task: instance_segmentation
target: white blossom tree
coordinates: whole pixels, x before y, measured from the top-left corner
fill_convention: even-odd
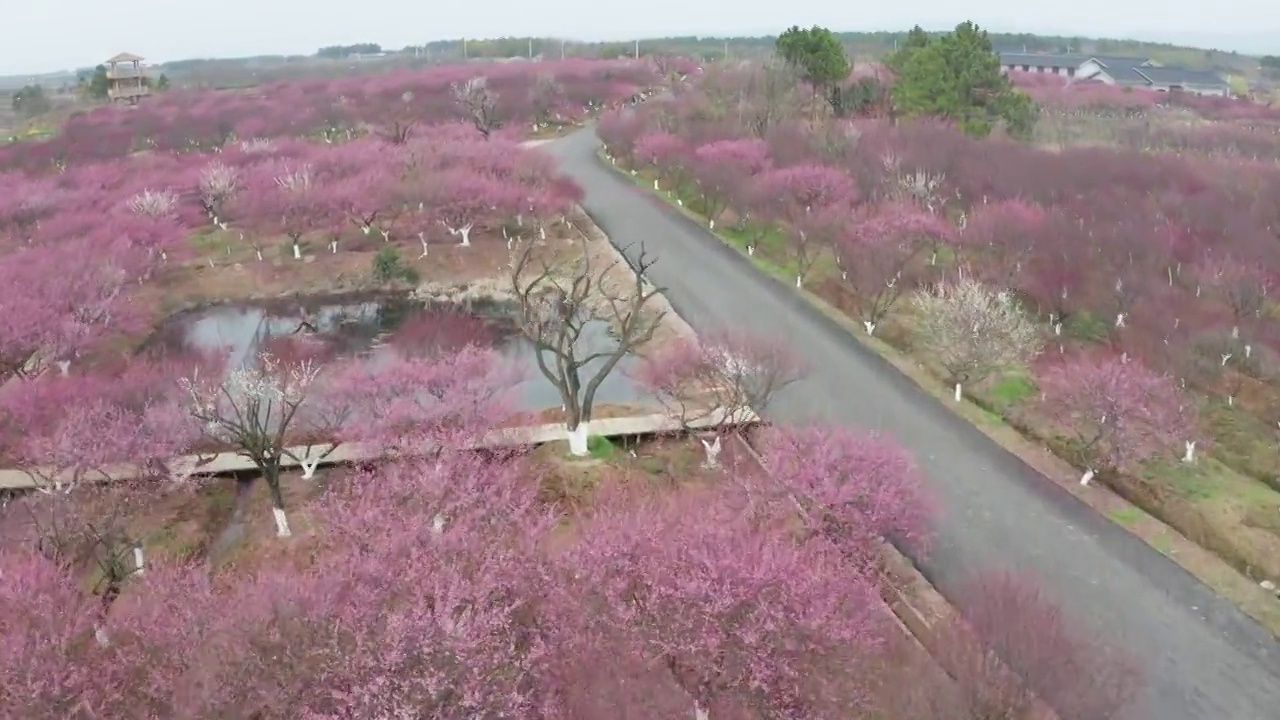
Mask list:
[[[304,479],[312,477],[318,463],[337,446],[333,436],[346,420],[347,409],[323,402],[319,380],[322,365],[318,358],[318,349],[305,340],[290,340],[276,352],[263,351],[249,364],[232,370],[221,378],[195,373],[179,382],[189,395],[189,412],[200,424],[207,439],[246,458],[257,468],[269,488],[278,537],[291,536],[281,485],[282,464],[287,457],[302,466]],[[290,442],[298,443],[301,451],[289,446]]]
[[[956,402],[962,400],[964,384],[979,381],[1002,369],[1026,365],[1038,355],[1042,346],[1038,329],[1033,321],[1007,292],[993,290],[970,277],[963,276],[953,283],[941,283],[914,296],[913,303],[919,317],[918,335],[932,350],[946,373],[948,384],[953,385]]]

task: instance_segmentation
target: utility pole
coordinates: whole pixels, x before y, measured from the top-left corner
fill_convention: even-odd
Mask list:
[[[560,59],[563,60],[565,59],[565,40],[562,39],[560,45]]]
[[[528,41],[528,57],[531,61],[533,57],[532,42],[532,38],[530,37]]]
[[[724,42],[724,58],[727,62],[729,58],[729,41],[726,39]]]
[[[466,38],[463,38],[462,43],[463,47],[464,59],[468,59],[469,55],[468,54],[468,42]]]
[[[634,59],[638,60],[639,56],[639,42],[637,38],[634,47]]]

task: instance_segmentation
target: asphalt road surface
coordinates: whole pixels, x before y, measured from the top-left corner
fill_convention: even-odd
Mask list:
[[[969,572],[997,566],[1033,574],[1069,612],[1144,660],[1149,678],[1138,715],[1153,720],[1280,720],[1280,647],[1268,632],[1166,558],[1052,484],[958,418],[778,282],[756,271],[745,259],[673,209],[600,163],[593,127],[543,146],[586,191],[584,207],[618,247],[634,259],[641,242],[657,260],[650,274],[681,315],[699,332],[735,326],[787,341],[807,362],[809,375],[786,390],[766,414],[775,419],[828,421],[891,435],[912,452],[943,507],[936,541],[923,570],[945,592]]]

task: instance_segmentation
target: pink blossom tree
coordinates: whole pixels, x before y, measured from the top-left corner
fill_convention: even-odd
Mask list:
[[[101,666],[91,661],[94,650],[93,636],[101,614],[101,604],[81,589],[78,579],[61,566],[31,549],[6,547],[0,550],[0,602],[6,610],[0,614],[0,697],[4,698],[6,714],[36,720],[72,717],[96,710],[93,701]]]
[[[643,134],[636,139],[633,152],[634,161],[641,167],[652,167],[658,172],[658,178],[654,182],[654,189],[660,189],[660,182],[668,185],[673,192],[679,193],[686,180],[686,172],[690,157],[689,149],[685,140],[676,134],[664,132]]]
[[[602,610],[585,626],[586,641],[624,634],[624,644],[664,669],[688,697],[697,718],[711,718],[713,713],[751,712],[767,718],[854,714],[868,701],[866,685],[858,677],[878,657],[887,629],[883,607],[874,587],[849,567],[833,544],[820,541],[798,543],[786,530],[747,511],[748,500],[730,484],[666,499],[622,497],[603,502],[582,522],[578,542],[559,558],[572,581],[569,592]]]
[[[767,143],[759,139],[720,140],[704,144],[694,150],[691,174],[698,187],[703,212],[708,219],[709,228],[713,230],[724,211],[733,203],[746,200],[746,192],[753,178],[765,170],[769,163],[769,149]]]
[[[1066,424],[1079,462],[1084,468],[1081,484],[1086,484],[1099,474],[1135,470],[1141,463],[1159,456],[1181,441],[1185,446],[1185,461],[1194,461],[1194,433],[1186,403],[1172,379],[1150,371],[1137,362],[1106,356],[1075,355],[1044,370],[1037,378],[1047,405]]]
[[[711,336],[701,343],[687,338],[666,344],[653,354],[645,356],[634,373],[641,384],[653,393],[663,408],[687,430],[712,430],[712,438],[701,440],[706,452],[706,467],[715,467],[722,447],[721,436],[756,418],[781,390],[801,377],[800,362],[784,344],[743,333],[730,332]]]
[[[823,240],[830,240],[837,236],[844,223],[852,217],[851,203],[854,197],[855,187],[848,174],[836,168],[823,165],[798,165],[769,171],[761,174],[757,198],[764,203],[763,215],[784,224],[789,241],[792,259],[796,267],[796,287],[801,289],[806,274],[822,250]]]
[[[922,210],[917,205],[898,203],[880,208],[870,215],[850,223],[837,239],[835,253],[843,278],[857,292],[864,327],[870,336],[876,328],[912,283],[904,276],[909,264],[927,248],[952,237],[952,228],[937,216]]]
[[[325,191],[308,164],[269,163],[259,167],[246,181],[247,190],[242,195],[244,202],[243,210],[255,230],[281,234],[290,239],[292,254],[295,260],[302,260],[302,237],[310,232],[328,227],[331,217],[341,210],[333,205],[334,198]]]
[[[128,364],[122,371],[87,374],[47,375],[27,382],[11,384],[0,391],[0,410],[10,426],[22,430],[6,437],[6,453],[29,475],[37,488],[49,492],[69,491],[82,483],[114,480],[120,477],[139,477],[163,471],[164,462],[187,449],[195,441],[195,431],[181,407],[179,394],[174,391],[170,368],[140,361]]]
[[[935,508],[912,461],[902,448],[888,438],[862,434],[831,425],[770,429],[761,443],[768,472],[764,486],[784,495],[789,508],[799,512],[809,532],[836,545],[848,560],[865,569],[876,559],[882,539],[900,543],[917,554],[927,551]]]
[[[1036,248],[1036,240],[1040,237],[1038,228],[1047,220],[1043,206],[1019,200],[1007,200],[977,207],[965,217],[962,231],[958,236],[959,245],[965,250],[969,264],[984,281],[1003,288],[1013,287],[1014,279],[1021,273]]]
[[[396,456],[431,455],[443,447],[476,445],[484,434],[494,430],[515,411],[512,390],[523,378],[516,367],[504,360],[496,351],[469,343],[454,353],[351,365],[331,379],[333,397],[328,401],[348,410],[342,425],[343,436]]]
[[[954,680],[949,690],[938,693],[928,702],[942,714],[935,717],[995,717],[1024,717],[1041,710],[1047,704],[1061,720],[1107,720],[1128,717],[1144,682],[1137,660],[1122,649],[1109,646],[1052,602],[1029,578],[1001,572],[985,572],[964,584],[956,599],[960,614],[939,629],[933,651]]]
[[[1241,326],[1256,321],[1262,316],[1269,295],[1274,286],[1275,277],[1262,262],[1248,261],[1236,256],[1227,255],[1219,258],[1209,258],[1201,274],[1203,283],[1212,289],[1231,312],[1233,322],[1232,339],[1239,339]]]
[[[0,278],[10,290],[0,302],[0,376],[35,376],[56,364],[65,373],[74,359],[98,346],[113,335],[143,329],[146,318],[144,308],[132,302],[132,293],[144,271],[144,260],[127,240],[117,241],[96,236],[77,239],[67,238],[4,255],[0,260]]]
[[[288,671],[292,714],[313,717],[363,717],[394,711],[443,718],[556,716],[552,670],[561,660],[555,649],[561,632],[549,607],[545,555],[540,544],[558,519],[536,502],[536,486],[526,482],[526,468],[509,458],[490,459],[468,452],[448,452],[426,460],[391,463],[359,474],[330,491],[316,514],[327,531],[322,541],[323,574],[317,573],[291,599],[303,631],[293,636],[292,651],[301,661]],[[572,618],[578,602],[561,608]]]

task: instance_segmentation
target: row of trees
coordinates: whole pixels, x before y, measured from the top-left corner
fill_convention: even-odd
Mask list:
[[[656,174],[658,186],[693,202],[712,227],[726,227],[754,255],[763,245],[802,287],[815,279],[855,300],[853,311],[871,334],[917,289],[948,282],[938,294],[955,302],[917,304],[916,313],[949,312],[941,326],[925,326],[930,348],[947,338],[951,347],[971,333],[960,326],[976,313],[1004,315],[1001,291],[1044,329],[986,333],[987,345],[960,344],[943,365],[951,383],[977,383],[1004,367],[1025,365],[1044,344],[1064,355],[1074,375],[1060,375],[1055,360],[1035,375],[1047,401],[1065,407],[1076,422],[1086,475],[1135,468],[1146,458],[1173,450],[1190,461],[1200,436],[1186,387],[1232,403],[1244,377],[1264,375],[1274,338],[1265,301],[1277,266],[1274,239],[1280,208],[1272,201],[1280,182],[1273,169],[1239,162],[1230,166],[1096,149],[1044,153],[1010,141],[975,141],[942,124],[859,122],[809,130],[787,114],[788,95],[760,83],[767,67],[710,71],[698,87],[601,121],[601,134],[615,160]],[[977,294],[954,285],[957,266],[990,289]],[[998,338],[1021,338],[1021,347],[1011,347]],[[1082,356],[1065,353],[1083,339]]]
[[[72,164],[124,157],[138,151],[215,151],[233,141],[260,138],[306,137],[332,143],[366,135],[403,133],[405,127],[464,121],[487,133],[505,127],[518,134],[555,124],[577,122],[590,112],[630,100],[659,81],[651,64],[645,63],[570,60],[559,62],[495,65],[478,72],[474,66],[446,66],[420,70],[401,70],[373,76],[281,82],[244,91],[174,91],[131,110],[105,106],[70,118],[57,137],[38,142],[13,144],[0,148],[0,167],[44,174]],[[469,98],[467,103],[458,103],[460,93]]]

